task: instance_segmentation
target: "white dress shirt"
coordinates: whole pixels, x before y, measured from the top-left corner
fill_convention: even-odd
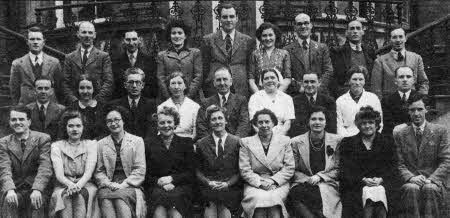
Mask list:
[[[40,66],[42,66],[43,60],[43,52],[41,52],[37,55],[33,54],[34,53],[29,52],[29,56],[31,60],[33,66],[37,64],[36,63],[39,63]],[[36,61],[36,57],[38,58],[37,62]]]
[[[225,150],[224,146],[226,138],[228,135],[228,133],[226,133],[221,137],[216,136],[213,132],[212,134],[215,144],[215,153],[217,157],[218,155],[218,145],[219,139],[222,139],[221,146],[223,151]]]

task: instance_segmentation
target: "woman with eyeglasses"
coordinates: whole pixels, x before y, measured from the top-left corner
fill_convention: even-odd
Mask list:
[[[129,116],[127,109],[119,106],[112,106],[105,109],[106,114],[105,118],[107,127],[111,135],[109,135],[98,142],[98,158],[95,176],[96,181],[99,188],[98,197],[103,217],[145,217],[145,210],[146,212],[144,197],[141,186],[144,181],[146,172],[145,149],[143,139],[139,137],[126,132],[123,127]]]
[[[261,74],[264,69],[275,68],[278,70],[280,85],[278,89],[285,93],[291,82],[291,65],[289,52],[283,49],[277,48],[277,46],[281,41],[281,31],[277,26],[266,21],[265,23],[261,24],[256,31],[256,36],[262,45],[260,49],[254,50],[250,58],[249,85],[252,93],[255,93],[263,88],[263,84]]]
[[[77,111],[69,109],[63,113],[61,118],[60,127],[64,129],[64,134],[61,139],[55,142],[51,146],[51,158],[55,175],[57,181],[51,198],[50,209],[50,217],[90,217],[94,215],[92,211],[97,190],[96,185],[91,182],[91,178],[95,170],[97,159],[97,142],[83,138],[84,126],[84,121],[81,114]]]

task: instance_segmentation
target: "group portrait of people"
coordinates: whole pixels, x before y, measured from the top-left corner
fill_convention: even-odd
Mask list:
[[[35,27],[29,29],[27,37],[30,52],[12,62],[10,88],[13,105],[7,114],[11,133],[0,138],[0,217],[144,217],[165,218],[193,217],[195,208],[200,208],[201,216],[209,218],[254,217],[357,218],[382,217],[444,217],[446,189],[450,184],[450,148],[445,127],[426,121],[426,115],[430,102],[428,96],[429,83],[420,55],[405,49],[406,35],[402,28],[393,29],[390,33],[391,51],[381,55],[363,42],[364,26],[359,20],[350,21],[346,27],[346,42],[341,46],[329,48],[324,44],[311,39],[313,23],[307,14],[301,13],[295,17],[296,40],[280,49],[281,31],[276,25],[266,22],[258,26],[254,38],[235,30],[239,19],[234,4],[221,3],[218,8],[220,29],[203,37],[200,48],[189,47],[190,27],[181,20],[171,20],[166,27],[169,46],[155,57],[142,51],[140,34],[134,30],[127,30],[123,35],[123,53],[111,59],[109,54],[94,47],[96,32],[94,24],[86,21],[80,22],[77,33],[80,46],[61,62],[43,51],[45,40],[42,30]]]

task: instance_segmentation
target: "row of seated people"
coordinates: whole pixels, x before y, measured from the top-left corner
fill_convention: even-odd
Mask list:
[[[395,132],[393,138],[379,133],[381,114],[370,106],[362,107],[355,116],[355,123],[359,131],[356,135],[344,138],[326,131],[327,117],[326,107],[314,106],[307,115],[309,132],[290,138],[276,132],[278,120],[274,112],[266,108],[255,112],[251,120],[256,132],[253,136],[240,138],[227,132],[226,127],[228,121],[224,108],[214,105],[208,107],[205,114],[211,133],[194,143],[191,138],[175,135],[175,129],[180,123],[180,115],[175,108],[165,106],[158,110],[155,119],[158,133],[144,138],[127,133],[123,127],[129,120],[130,112],[125,108],[118,106],[108,106],[103,117],[109,134],[98,141],[85,139],[84,118],[79,111],[68,109],[62,115],[59,128],[63,130],[57,141],[52,142],[48,134],[30,130],[31,120],[31,110],[25,107],[13,107],[9,113],[9,124],[14,133],[0,139],[0,178],[2,190],[0,205],[5,217],[99,217],[146,217],[192,217],[192,202],[195,197],[199,198],[204,210],[204,217],[226,217],[239,216],[241,211],[244,217],[289,217],[289,213],[295,217],[384,217],[388,216],[411,217],[442,217],[441,208],[443,204],[443,190],[449,183],[450,149],[445,128],[425,121],[426,106],[424,96],[416,95],[407,102],[411,123]]]
[[[94,25],[89,22],[80,22],[77,34],[81,47],[66,56],[62,68],[58,60],[42,52],[45,41],[42,31],[38,29],[30,29],[28,36],[29,53],[13,62],[11,69],[10,87],[13,104],[27,104],[35,100],[34,80],[43,75],[53,78],[56,93],[55,98],[62,104],[69,106],[78,100],[78,82],[82,75],[90,75],[98,91],[94,94],[93,98],[103,103],[115,98],[126,95],[123,76],[126,69],[133,67],[141,68],[145,74],[145,85],[143,89],[143,97],[158,98],[162,101],[169,99],[171,94],[167,79],[175,71],[182,72],[186,80],[186,96],[199,103],[206,98],[217,94],[213,85],[214,75],[218,68],[229,68],[234,83],[232,91],[248,98],[264,88],[262,73],[266,69],[276,68],[280,91],[287,93],[293,97],[302,91],[304,87],[302,83],[304,74],[315,72],[320,78],[320,90],[325,94],[329,94],[335,98],[347,92],[349,88],[348,79],[349,69],[354,66],[364,66],[367,70],[366,87],[380,98],[396,90],[395,77],[395,69],[401,66],[411,67],[416,84],[412,88],[424,94],[428,94],[428,80],[423,68],[422,57],[405,49],[406,36],[403,29],[392,29],[390,41],[392,48],[390,52],[377,58],[374,49],[363,44],[364,28],[360,21],[353,21],[347,24],[347,41],[343,46],[329,49],[325,44],[319,43],[311,39],[312,24],[309,16],[302,13],[295,17],[295,26],[296,40],[282,49],[277,47],[281,40],[281,33],[278,27],[270,23],[261,24],[255,34],[261,45],[261,49],[256,49],[256,40],[235,30],[238,19],[234,6],[229,4],[221,4],[218,9],[221,26],[220,31],[204,36],[200,49],[189,47],[187,42],[191,28],[187,26],[180,20],[174,20],[167,25],[166,33],[169,48],[160,52],[157,57],[151,57],[142,51],[141,39],[137,32],[132,30],[125,32],[123,39],[123,54],[112,54],[112,61],[109,54],[94,47],[96,33]]]

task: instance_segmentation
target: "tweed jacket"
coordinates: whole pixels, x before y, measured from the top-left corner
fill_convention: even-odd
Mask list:
[[[84,69],[82,65],[81,48],[79,48],[66,56],[64,63],[64,81],[63,85],[66,103],[69,104],[78,99],[76,94],[78,91],[78,84],[81,74],[87,74],[93,78],[96,84],[92,84],[98,89],[94,98],[99,101],[105,102],[111,98],[113,90],[113,77],[111,65],[111,60],[108,53],[102,51],[94,47],[93,47],[86,62]]]
[[[440,125],[426,122],[420,146],[417,144],[414,129],[412,125],[407,126],[398,131],[394,132],[394,138],[397,148],[397,153],[399,162],[398,167],[403,182],[407,182],[412,176],[423,175],[428,178],[436,184],[447,187],[450,187],[449,175],[450,165],[450,146],[448,142],[448,137],[446,128]]]
[[[314,72],[318,74],[321,79],[321,90],[326,93],[328,92],[329,84],[333,77],[333,68],[328,48],[325,44],[310,40],[309,49],[309,60],[310,72]],[[297,82],[291,82],[291,89],[294,93],[298,93],[299,88],[297,83],[303,80],[303,76],[306,72],[305,65],[304,61],[302,57],[302,49],[298,41],[294,41],[288,45],[283,48],[289,52],[291,59],[291,71],[292,79]]]
[[[33,72],[33,68],[29,53],[13,61],[11,66],[9,86],[10,90],[11,97],[14,105],[17,104],[21,104],[25,105],[36,100],[36,95],[34,83],[36,78],[35,74]],[[58,59],[47,54],[43,53],[42,67],[41,76],[47,76],[53,79],[55,93],[56,97],[52,95],[52,100],[61,102],[63,101],[62,88],[63,74],[62,69],[60,63]]]
[[[123,138],[120,151],[116,151],[113,140],[111,135],[108,136],[102,139],[98,142],[97,166],[94,175],[97,185],[101,188],[107,186],[112,181],[115,169],[117,152],[120,152],[121,161],[122,163],[124,172],[127,177],[128,178],[123,181],[133,187],[140,187],[145,178],[146,169],[145,148],[144,143],[142,138],[128,133],[126,132]]]
[[[248,104],[247,99],[243,96],[236,94],[230,93],[225,106],[227,119],[227,124],[226,126],[227,132],[240,137],[247,137],[250,131],[250,126],[248,110]],[[196,125],[197,131],[197,138],[199,139],[205,137],[210,134],[209,124],[206,119],[206,108],[212,105],[221,106],[221,101],[218,94],[216,94],[208,98],[203,101],[197,115]]]
[[[384,97],[381,102],[383,114],[383,123],[384,125],[383,130],[383,134],[392,136],[395,126],[409,122],[410,118],[408,112],[407,104],[402,103],[400,94],[396,91],[389,95]],[[411,90],[409,98],[413,97],[417,93],[415,90]]]
[[[172,72],[178,71],[182,72],[185,76],[187,84],[185,84],[188,90],[187,96],[192,99],[197,99],[199,90],[203,81],[202,63],[202,59],[201,54],[199,49],[195,48],[183,48],[179,54],[171,49],[159,52],[157,59],[157,70],[158,84],[160,91],[161,98],[164,100],[168,99],[170,96],[169,90],[167,86],[167,79]]]
[[[25,106],[31,110],[31,124],[30,129],[36,131],[45,133],[50,135],[52,142],[56,140],[59,129],[58,126],[60,117],[65,110],[65,106],[55,103],[50,101],[47,107],[44,124],[39,118],[39,107],[37,103],[33,102]]]
[[[375,61],[371,76],[370,85],[371,83],[371,91],[375,93],[380,99],[384,96],[397,90],[397,86],[395,83],[395,69],[401,66],[405,65],[410,67],[413,71],[414,77],[416,82],[415,87],[416,90],[423,94],[428,94],[429,86],[429,82],[426,74],[425,74],[423,62],[422,57],[414,52],[406,51],[404,61],[399,62],[395,59],[393,51],[378,57]]]
[[[203,90],[206,98],[207,97],[211,96],[217,92],[213,86],[214,73],[217,69],[222,67],[226,67],[230,69],[232,75],[233,83],[232,89],[234,93],[242,95],[248,98],[249,94],[248,77],[251,54],[256,47],[256,40],[236,30],[232,48],[231,56],[229,59],[226,49],[226,44],[223,38],[222,31],[218,31],[204,36],[201,50],[202,54],[204,79],[203,86]]]
[[[156,61],[154,57],[149,54],[145,53],[139,49],[137,52],[137,54],[135,62],[134,67],[139,68],[144,71],[145,77],[145,85],[142,94],[144,97],[151,98],[158,98],[158,91],[156,73]],[[124,84],[124,72],[132,66],[127,55],[126,51],[125,51],[112,60],[112,69],[114,81],[114,89],[113,94],[114,98],[124,97],[127,93]]]
[[[14,134],[8,135],[0,139],[0,179],[2,193],[13,189],[17,189],[23,186],[28,186],[32,189],[39,190],[40,192],[44,192],[53,174],[53,170],[50,158],[50,136],[44,133],[34,131],[30,131],[29,136],[25,141],[26,147],[25,151],[22,152],[20,141],[16,138]]]

